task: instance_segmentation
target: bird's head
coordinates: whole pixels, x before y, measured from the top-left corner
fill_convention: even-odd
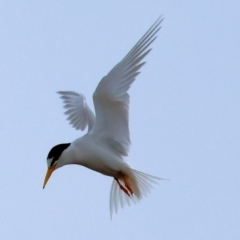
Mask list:
[[[65,165],[64,164],[63,162],[64,160],[62,156],[62,154],[70,145],[70,143],[66,143],[64,144],[60,144],[53,147],[50,151],[47,157],[47,164],[48,168],[47,171],[43,185],[43,189],[45,187],[50,177],[54,170],[55,170],[61,166]]]

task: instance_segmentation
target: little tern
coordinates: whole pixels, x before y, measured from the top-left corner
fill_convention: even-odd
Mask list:
[[[70,143],[59,144],[53,147],[50,151],[47,157],[47,164],[48,168],[43,185],[45,187],[53,171],[63,166],[70,164],[75,164],[83,166],[113,178],[110,195],[110,211],[111,217],[114,210],[117,213],[119,205],[123,208],[125,204],[136,203],[152,189],[152,184],[157,182],[160,178],[143,173],[132,168],[123,158],[128,155],[130,143],[129,124],[129,96],[128,91],[138,74],[140,69],[145,63],[142,61],[151,50],[150,46],[157,37],[156,35],[161,28],[163,18],[159,17],[157,20],[130,51],[99,83],[93,95],[95,115],[88,106],[84,95],[71,91],[59,91],[60,96],[63,100],[64,106],[67,110],[64,114],[68,115],[68,119],[73,127],[78,130],[84,130],[88,125],[88,132],[83,136]]]

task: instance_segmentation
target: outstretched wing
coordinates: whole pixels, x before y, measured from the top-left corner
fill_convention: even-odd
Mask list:
[[[68,119],[71,125],[78,130],[79,129],[84,130],[88,124],[88,132],[91,130],[94,125],[95,121],[95,116],[94,114],[88,106],[85,98],[82,94],[71,91],[60,91],[56,93],[61,94],[61,98],[63,99],[64,104],[64,108],[68,109],[67,110],[64,114],[68,115]]]
[[[93,98],[96,116],[96,122],[91,132],[95,134],[95,136],[100,138],[105,141],[121,156],[126,156],[128,153],[130,142],[128,118],[129,118],[129,96],[127,92],[138,74],[141,67],[146,63],[141,60],[152,50],[149,47],[156,38],[156,34],[161,29],[160,25],[164,18],[160,17],[143,36],[131,50],[99,83],[94,93]]]

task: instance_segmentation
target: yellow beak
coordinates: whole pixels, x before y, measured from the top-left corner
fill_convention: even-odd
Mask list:
[[[43,189],[44,189],[51,175],[55,169],[55,165],[50,168],[48,168],[45,178],[43,185]]]

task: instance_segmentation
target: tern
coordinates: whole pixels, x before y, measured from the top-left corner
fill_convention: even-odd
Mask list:
[[[131,85],[135,80],[141,67],[146,63],[142,61],[151,50],[150,46],[157,37],[156,35],[161,28],[161,24],[163,20],[161,15],[150,28],[123,59],[105,76],[100,81],[93,95],[95,115],[91,110],[87,104],[84,95],[73,91],[58,91],[64,103],[64,108],[67,109],[66,114],[70,123],[75,129],[83,131],[88,125],[88,132],[83,136],[70,143],[65,143],[54,146],[47,155],[47,171],[43,185],[45,187],[53,171],[63,166],[70,164],[75,164],[83,166],[100,173],[113,178],[110,194],[110,212],[111,217],[115,209],[116,214],[120,205],[123,208],[127,204],[136,203],[149,192],[153,184],[162,179],[136,170],[129,165],[124,159],[128,154],[130,145],[129,122],[129,96],[128,91]]]

